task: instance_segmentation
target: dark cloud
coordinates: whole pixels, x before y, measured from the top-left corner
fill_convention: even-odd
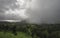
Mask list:
[[[5,11],[8,11],[9,9],[9,8],[15,9],[15,6],[12,6],[12,4],[15,4],[16,0],[0,0],[0,20],[4,20],[5,18]],[[12,8],[12,7],[13,7],[14,8]],[[7,16],[7,15],[6,14],[6,16]]]
[[[27,12],[29,15],[29,19],[26,19],[30,21],[28,22],[35,23],[60,23],[60,0],[32,0],[32,2],[30,2],[31,4],[30,8],[27,10]],[[14,9],[19,9],[19,5],[18,7],[15,3],[16,3],[16,0],[0,0],[0,11],[1,15],[0,13],[0,19],[22,19],[16,15],[11,15],[13,16],[9,15],[7,15],[9,16],[5,15],[5,11],[8,11],[9,9],[16,10]],[[7,17],[9,18],[4,18]]]
[[[11,5],[14,4],[15,4],[16,0],[0,0],[0,9],[2,9],[2,11],[10,9],[8,8],[11,7],[9,8],[16,7]]]
[[[21,20],[22,18],[19,16],[19,13],[22,13],[22,12],[20,12],[20,4],[17,4],[18,3],[17,0],[0,0],[0,19],[4,20],[5,19],[5,20]],[[24,11],[24,9],[22,9]],[[8,12],[8,14],[6,14]],[[19,12],[17,13],[17,12]],[[19,2],[20,3],[20,2]],[[21,7],[22,7],[22,6]],[[24,6],[23,6],[24,7]],[[21,14],[20,15],[21,15]]]
[[[60,0],[32,0],[35,1],[32,5],[32,9],[31,7],[32,11],[30,14],[31,15],[30,22],[35,23],[60,23]]]

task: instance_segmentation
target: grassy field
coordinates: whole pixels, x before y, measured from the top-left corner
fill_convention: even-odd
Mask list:
[[[5,32],[7,33],[1,32],[0,33],[0,38],[31,38],[31,36],[30,36],[25,33],[21,32],[17,32],[17,35],[15,35],[10,32]]]

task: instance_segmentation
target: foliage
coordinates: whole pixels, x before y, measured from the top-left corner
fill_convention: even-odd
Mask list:
[[[21,23],[21,22],[18,22],[18,23],[9,23],[7,22],[7,23],[2,23],[0,24],[0,31],[3,31],[5,34],[6,32],[11,32],[11,33],[7,33],[7,35],[9,35],[9,36],[6,36],[6,38],[8,37],[8,38],[10,37],[11,38],[13,37],[13,38],[24,38],[25,37],[25,35],[22,35],[24,32],[26,35],[29,35],[29,37],[28,36],[26,38],[29,38],[29,37],[31,38],[32,37],[32,38],[60,38],[60,24],[40,24],[39,26],[38,24],[29,24],[29,23],[25,23],[23,22]],[[5,37],[4,34],[2,32],[0,32],[0,38],[3,38],[2,36],[4,36]],[[17,33],[17,32],[22,32],[22,33]],[[13,36],[16,35],[16,36]],[[22,37],[19,37],[22,36]],[[13,34],[15,34],[13,35]],[[30,36],[32,36],[30,37]],[[13,33],[13,34],[12,33]],[[24,36],[24,37],[23,36]]]
[[[7,33],[1,32],[0,33],[0,38],[31,38],[31,36],[30,36],[25,33],[21,32],[17,32],[17,35],[16,36],[10,32],[5,32]]]

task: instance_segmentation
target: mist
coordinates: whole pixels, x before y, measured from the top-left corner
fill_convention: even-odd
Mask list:
[[[28,2],[26,2],[27,4],[25,7],[23,7],[24,9],[22,9],[22,11],[24,11],[24,12],[21,12],[21,8],[20,7],[22,7],[22,6],[19,6],[19,4],[17,6],[16,3],[17,1],[16,0],[0,0],[0,20],[4,19],[3,20],[21,20],[22,21],[22,19],[27,21],[27,22],[29,22],[29,23],[49,23],[50,24],[50,23],[60,23],[60,0],[30,0]],[[12,15],[11,11],[14,12]],[[9,12],[7,15],[6,12]],[[12,6],[12,4],[14,5]],[[16,8],[17,10],[15,10]],[[18,11],[16,12],[16,11]],[[22,14],[22,13],[24,13]],[[3,2],[2,1],[3,1]],[[10,9],[11,9],[11,10]],[[18,13],[17,13],[18,12]]]
[[[51,24],[56,23],[60,23],[60,0],[33,0],[33,2],[31,8],[33,10],[29,10],[31,17],[29,18],[30,22],[35,23],[53,23]]]

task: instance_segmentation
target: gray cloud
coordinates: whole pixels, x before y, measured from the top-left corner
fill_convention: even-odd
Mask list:
[[[27,10],[28,15],[29,13],[29,18],[27,20],[32,23],[60,23],[60,0],[32,0],[30,8]],[[5,15],[5,11],[8,11],[10,9],[14,10],[15,9],[20,9],[18,8],[20,7],[15,4],[16,0],[0,0],[0,19],[21,19],[21,18],[16,15],[11,15],[13,16],[9,15],[11,16],[7,15],[9,16]],[[13,3],[13,7],[12,5]],[[5,17],[6,17],[7,18],[5,18]]]
[[[30,12],[31,18],[29,18],[30,22],[35,23],[60,23],[60,0],[33,0],[35,1],[32,5],[31,7],[33,8],[31,8],[32,10],[31,14]]]
[[[15,4],[16,0],[0,0],[0,10],[1,8],[4,12],[4,10],[8,10],[9,8],[7,7],[13,8],[11,7],[16,7],[11,5],[14,4]]]
[[[5,17],[5,11],[8,11],[9,10],[9,6],[10,8],[15,9],[15,6],[11,6],[12,4],[15,4],[16,0],[0,0],[0,21],[2,19],[3,20],[6,19],[6,17]],[[7,16],[7,15],[6,15]],[[8,17],[7,18],[8,18]]]
[[[21,20],[22,19],[17,12],[20,12],[20,5],[15,3],[17,3],[17,0],[0,0],[0,19],[5,20]],[[8,14],[5,13],[8,12]],[[22,7],[22,6],[21,5],[21,7]],[[24,7],[24,6],[23,5],[23,7]],[[24,9],[23,8],[23,10],[24,10]],[[22,12],[21,11],[21,13],[22,13]],[[15,15],[15,13],[16,13],[16,14]]]

